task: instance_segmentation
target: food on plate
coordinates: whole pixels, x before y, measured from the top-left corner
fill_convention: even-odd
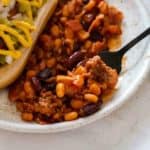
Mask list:
[[[32,43],[32,40],[30,32],[31,32],[36,29],[35,28],[34,24],[34,20],[38,13],[38,11],[43,5],[46,1],[44,0],[30,0],[32,1],[26,0],[2,0],[0,3],[0,65],[9,64],[10,64],[16,59],[20,58],[21,54],[20,48],[27,48],[31,47]]]
[[[121,25],[123,17],[122,12],[110,5],[104,0],[64,0],[59,2],[58,7],[46,26],[44,31],[39,37],[38,41],[30,57],[22,75],[20,77],[9,89],[9,99],[16,104],[17,109],[21,112],[22,119],[26,121],[34,121],[38,123],[43,124],[74,120],[78,118],[88,116],[94,113],[100,109],[103,103],[103,95],[107,95],[114,91],[118,79],[118,75],[116,71],[105,64],[98,55],[101,51],[109,49],[108,44],[109,40],[117,37],[122,34]]]

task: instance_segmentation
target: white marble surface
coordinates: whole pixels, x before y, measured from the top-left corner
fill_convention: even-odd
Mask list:
[[[0,150],[59,150],[116,150],[146,150],[150,149],[150,141],[149,143],[150,135],[150,72],[148,76],[145,80],[138,91],[131,97],[129,101],[118,110],[114,112],[109,116],[90,125],[75,130],[62,133],[42,135],[40,134],[28,134],[14,133],[6,131],[0,130]],[[143,0],[150,14],[150,10],[149,8],[150,4],[150,0]]]

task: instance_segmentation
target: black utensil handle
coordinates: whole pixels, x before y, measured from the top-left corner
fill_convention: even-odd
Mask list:
[[[150,27],[147,29],[142,33],[134,39],[127,44],[127,45],[122,48],[121,49],[119,52],[120,55],[124,55],[128,50],[134,46],[140,41],[150,34]]]

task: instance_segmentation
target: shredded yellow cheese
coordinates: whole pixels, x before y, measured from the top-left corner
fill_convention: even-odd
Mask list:
[[[17,40],[21,43],[23,47],[27,48],[31,46],[29,45],[28,41],[26,41],[24,37],[22,36],[24,35],[22,35],[16,31],[16,30],[11,27],[7,26],[9,25],[4,25],[0,24],[0,30],[4,31],[12,35],[17,38]]]
[[[16,37],[18,43],[19,42],[23,47],[27,48],[31,46],[32,44],[32,40],[31,36],[30,31],[35,29],[36,28],[32,25],[26,22],[22,21],[21,21],[16,20],[12,21],[12,26],[9,26],[4,24],[0,24],[0,36],[3,40],[8,48],[8,50],[1,50],[0,48],[0,55],[7,55],[5,56],[9,55],[13,57],[15,59],[19,58],[21,54],[21,52],[17,50],[15,50],[14,44],[15,44],[11,37],[12,36]],[[20,29],[24,34],[20,34],[18,30],[16,29]],[[16,28],[13,27],[15,26]]]
[[[9,35],[6,34],[2,31],[0,31],[0,36],[4,41],[5,42],[7,47],[10,49],[14,50],[15,48],[14,47],[14,43]]]
[[[29,44],[30,47],[32,44],[32,40],[29,30],[22,26],[18,26],[18,29],[22,30],[24,33]]]
[[[35,0],[36,1],[32,1],[29,3],[33,6],[40,8],[41,7],[43,3],[42,0],[37,1]]]
[[[21,51],[15,49],[15,44],[20,44],[25,48],[27,48],[31,47],[32,43],[31,31],[35,30],[35,26],[32,25],[27,22],[18,20],[12,20],[11,19],[10,24],[0,24],[0,37],[4,42],[6,45],[8,49],[7,50],[3,49],[0,49],[0,55],[9,56],[10,56],[14,59],[16,59],[20,58],[21,54]],[[31,21],[33,20],[33,16],[32,7],[40,8],[43,4],[43,0],[15,0],[19,3],[25,4],[27,7],[28,8],[26,12],[27,15]],[[10,2],[10,0],[2,0],[2,5],[4,6],[8,6]],[[17,40],[13,40],[13,36],[15,39]]]
[[[10,0],[2,0],[2,4],[5,6],[8,6],[10,2]]]
[[[24,21],[17,20],[13,20],[12,23],[18,26],[22,26],[30,30],[35,30],[35,26],[32,25]]]
[[[30,0],[32,1],[28,0],[17,0],[18,2],[24,4],[28,7],[28,11],[26,12],[28,17],[31,19],[29,20],[33,20],[33,16],[32,9],[33,6],[39,8],[42,6],[43,2],[43,0]]]
[[[6,50],[0,49],[0,55],[9,56],[10,56],[15,59],[17,59],[21,57],[21,51],[17,50],[19,51]]]
[[[30,46],[32,45],[32,39],[30,34],[30,30],[35,30],[35,26],[32,25],[28,23],[23,21],[18,21],[16,20],[12,22],[17,28],[24,32],[25,35],[27,40],[28,41]]]
[[[26,12],[28,17],[32,20],[33,20],[32,10],[30,2],[27,0],[17,0],[18,2],[24,4],[28,7],[28,11]]]

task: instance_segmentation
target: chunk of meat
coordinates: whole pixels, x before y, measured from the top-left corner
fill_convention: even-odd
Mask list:
[[[96,80],[98,80],[101,85],[105,85],[105,91],[106,93],[108,89],[109,90],[114,89],[114,88],[117,83],[118,79],[118,75],[116,70],[111,68],[104,63],[100,58],[99,56],[94,56],[93,58],[89,59],[85,65],[87,69],[91,73],[91,77]]]

